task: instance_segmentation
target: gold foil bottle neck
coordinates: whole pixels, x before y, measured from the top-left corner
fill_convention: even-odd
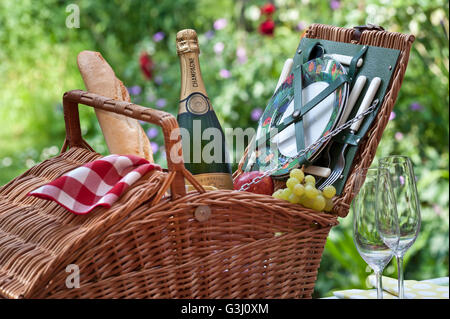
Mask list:
[[[194,52],[198,53],[200,52],[198,44],[198,39],[196,31],[192,29],[186,29],[179,31],[176,36],[176,42],[177,54],[179,55],[190,52]]]

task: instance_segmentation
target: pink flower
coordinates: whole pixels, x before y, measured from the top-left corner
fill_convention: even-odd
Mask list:
[[[167,102],[166,99],[162,98],[161,98],[157,100],[155,104],[158,108],[162,108],[166,106]]]
[[[147,136],[152,139],[153,138],[155,138],[158,134],[159,133],[157,128],[153,127],[147,130]]]
[[[394,120],[396,116],[395,112],[392,111],[390,115],[389,120]]]
[[[209,40],[211,40],[214,36],[214,31],[212,30],[207,31],[205,34],[204,33],[206,39]]]
[[[243,47],[238,47],[236,51],[236,55],[239,63],[242,64],[246,63],[248,59],[247,58],[246,49]]]
[[[410,105],[410,109],[413,111],[422,111],[423,107],[422,105],[417,102],[415,102]]]
[[[160,32],[155,33],[153,37],[153,39],[155,42],[159,42],[163,40],[165,36],[164,32],[160,31]]]
[[[225,69],[221,69],[219,74],[220,74],[221,77],[225,79],[230,78],[231,76],[231,72],[229,70]]]
[[[296,27],[298,31],[301,31],[305,29],[305,23],[300,21],[297,25],[297,27]]]
[[[154,80],[155,84],[160,85],[163,83],[163,78],[160,76],[155,76]]]
[[[227,19],[223,18],[216,20],[213,25],[215,30],[219,30],[224,29],[227,25]]]
[[[442,210],[439,205],[435,204],[432,205],[434,212],[438,215],[440,215],[442,211]]]
[[[218,55],[219,55],[223,52],[224,48],[224,44],[221,42],[219,42],[215,44],[213,48],[215,53]]]
[[[330,2],[330,6],[332,10],[336,10],[339,9],[341,4],[340,5],[340,0],[331,0]]]
[[[251,115],[251,119],[254,121],[258,121],[261,116],[263,112],[264,111],[260,108],[256,108],[252,110]]]
[[[128,89],[129,93],[132,95],[138,95],[140,94],[142,90],[140,86],[139,85],[135,85],[129,88]]]
[[[155,142],[151,142],[150,145],[151,143],[152,152],[155,153],[159,150],[159,145]]]
[[[395,138],[397,141],[401,141],[402,140],[404,136],[403,133],[400,132],[396,132],[395,134]]]

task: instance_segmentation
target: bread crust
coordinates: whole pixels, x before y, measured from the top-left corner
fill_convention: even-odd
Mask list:
[[[106,142],[108,149],[111,154],[131,155],[136,155],[153,162],[153,154],[149,139],[137,120],[118,114],[102,110],[95,109],[96,115]],[[83,51],[78,54],[77,61],[78,67],[88,92],[98,94],[112,99],[130,102],[130,97],[126,88],[120,80],[116,76],[113,70],[99,52],[91,51]]]

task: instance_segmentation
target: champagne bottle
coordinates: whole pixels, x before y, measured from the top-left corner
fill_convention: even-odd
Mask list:
[[[233,189],[233,183],[230,164],[227,158],[228,154],[226,146],[224,133],[207,95],[201,73],[199,61],[199,48],[197,35],[195,31],[191,29],[178,31],[176,38],[177,53],[180,59],[181,77],[181,88],[179,110],[177,118],[182,135],[182,144],[185,166],[202,185],[209,185],[221,189]]]

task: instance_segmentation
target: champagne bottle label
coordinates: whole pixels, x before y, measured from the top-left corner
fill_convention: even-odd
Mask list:
[[[202,115],[207,113],[210,109],[210,105],[209,100],[206,96],[199,92],[195,92],[191,94],[185,99],[180,101],[180,104],[184,103],[186,111],[196,115]],[[182,106],[180,105],[180,109]]]

